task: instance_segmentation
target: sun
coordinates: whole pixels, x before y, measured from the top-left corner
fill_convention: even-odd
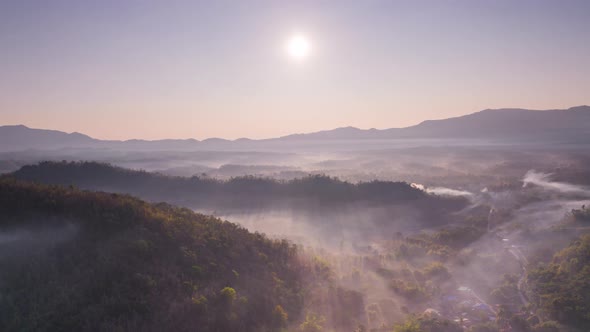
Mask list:
[[[305,36],[299,35],[293,35],[288,41],[286,47],[287,52],[290,57],[297,60],[301,60],[306,58],[309,56],[311,49],[311,45],[309,41]]]

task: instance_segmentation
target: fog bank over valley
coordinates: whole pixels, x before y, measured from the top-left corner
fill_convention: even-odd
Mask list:
[[[590,258],[584,254],[590,245],[590,145],[573,139],[586,132],[575,128],[570,136],[553,136],[550,142],[536,141],[543,131],[518,141],[515,136],[474,138],[471,131],[458,138],[385,138],[386,132],[361,131],[351,128],[266,141],[204,142],[92,142],[92,147],[61,146],[24,148],[0,152],[0,209],[4,216],[0,230],[0,259],[6,267],[0,276],[0,324],[15,330],[20,323],[13,316],[35,303],[45,310],[86,305],[86,294],[102,294],[81,316],[105,330],[120,326],[157,331],[175,325],[175,330],[188,331],[197,324],[208,331],[412,331],[411,326],[423,326],[418,331],[583,331],[588,321],[584,306],[589,300],[583,293],[589,279],[583,275]],[[70,329],[82,326],[58,315],[49,320],[39,320],[33,312],[25,318],[30,325]],[[455,121],[422,125],[442,128],[437,135],[452,132]],[[128,309],[138,321],[121,319],[123,311],[111,307]],[[30,296],[18,297],[24,289],[33,289]],[[495,114],[487,110],[476,119]],[[123,276],[114,282],[109,275]],[[82,291],[67,290],[69,284]]]

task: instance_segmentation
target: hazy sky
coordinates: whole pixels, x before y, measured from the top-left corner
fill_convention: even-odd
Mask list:
[[[485,1],[245,1],[122,1],[53,1],[0,0],[0,124],[23,124],[33,127],[82,132],[98,138],[120,139],[135,138],[171,138],[242,137],[261,138],[347,126],[386,128],[412,125],[424,120],[461,115],[487,108],[516,107],[542,109],[561,108],[590,103],[590,1],[493,0]],[[296,62],[285,53],[285,42],[296,33],[306,36],[311,44],[311,55]]]

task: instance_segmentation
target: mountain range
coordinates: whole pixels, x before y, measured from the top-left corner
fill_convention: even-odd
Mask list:
[[[242,147],[254,147],[259,144],[275,144],[299,142],[303,143],[308,142],[350,140],[388,140],[411,139],[466,139],[497,140],[511,142],[590,142],[590,107],[585,105],[560,110],[488,109],[467,115],[439,120],[428,120],[416,125],[403,128],[377,129],[361,129],[353,127],[346,127],[304,134],[294,134],[276,138],[256,140],[244,138],[233,140],[227,140],[219,138],[211,138],[200,141],[195,139],[186,139],[144,140],[136,139],[123,141],[101,140],[79,133],[66,133],[61,131],[29,128],[23,125],[9,126],[0,126],[0,151],[17,151],[29,149],[92,148],[155,149],[189,150],[195,148]]]

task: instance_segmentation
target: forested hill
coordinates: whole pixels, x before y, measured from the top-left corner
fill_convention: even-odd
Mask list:
[[[150,204],[126,195],[80,191],[76,189],[25,183],[5,178],[0,180],[0,325],[2,331],[231,331],[276,330],[300,319],[303,303],[301,275],[307,270],[296,257],[296,249],[286,241],[270,240],[259,234],[254,234],[234,224],[165,204]]]
[[[529,294],[533,303],[538,310],[550,318],[554,319],[567,326],[578,327],[586,327],[585,332],[590,325],[590,234],[586,234],[571,243],[571,245],[555,254],[551,263],[546,265],[541,265],[529,272],[527,281],[530,287]],[[584,213],[588,216],[588,210],[578,210],[578,213]]]
[[[165,201],[192,207],[223,205],[242,206],[246,207],[276,205],[304,206],[315,205],[322,207],[331,207],[335,204],[342,204],[360,202],[371,204],[422,204],[432,210],[441,209],[459,209],[467,203],[464,198],[441,197],[430,195],[405,182],[375,181],[356,184],[321,175],[314,175],[288,181],[284,181],[250,176],[233,178],[226,181],[204,177],[172,177],[159,174],[125,169],[105,164],[93,162],[43,162],[37,165],[25,166],[10,175],[18,179],[49,184],[72,185],[85,189],[100,190],[132,194],[153,201]]]

